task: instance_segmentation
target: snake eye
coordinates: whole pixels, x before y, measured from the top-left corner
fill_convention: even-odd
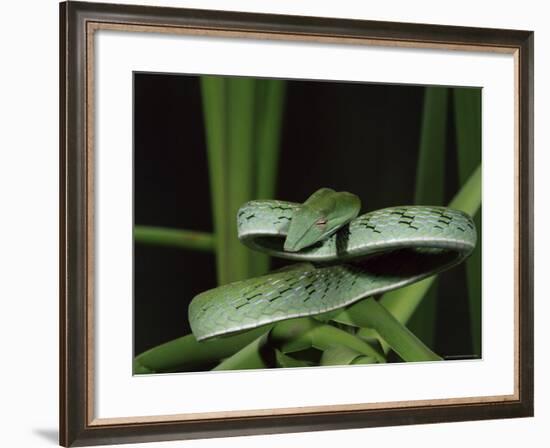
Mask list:
[[[326,218],[319,218],[321,219],[317,220],[315,224],[320,227],[326,226],[327,222]]]

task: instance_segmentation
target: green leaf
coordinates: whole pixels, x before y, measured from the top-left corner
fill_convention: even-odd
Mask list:
[[[233,370],[256,369],[267,368],[273,366],[273,353],[267,345],[268,337],[268,331],[256,339],[228,358],[224,360],[212,370]]]
[[[384,349],[381,343],[382,339],[376,330],[369,328],[364,327],[362,328],[357,328],[356,336],[364,340],[372,346],[377,350],[382,353],[384,353]]]
[[[339,315],[335,317],[336,321],[359,327],[365,327],[374,329],[379,335],[403,360],[408,362],[419,361],[435,361],[443,359],[435,354],[416,337],[406,326],[401,323],[377,301],[373,298],[369,298],[361,301],[342,311]]]
[[[313,365],[313,363],[297,359],[293,357],[289,356],[285,354],[279,350],[275,349],[275,355],[276,363],[277,367],[285,368],[304,367],[308,367]]]
[[[256,81],[257,83],[257,104],[255,144],[257,151],[256,197],[259,199],[273,199],[275,195],[277,178],[281,132],[284,104],[286,82],[281,80],[266,80],[260,79]]]
[[[228,162],[229,190],[229,217],[225,224],[228,228],[231,257],[229,268],[231,272],[231,281],[243,280],[252,274],[251,251],[238,241],[237,222],[236,216],[239,208],[246,202],[254,198],[255,193],[254,182],[255,164],[253,140],[254,135],[255,97],[256,81],[252,78],[231,78],[226,78],[226,117],[228,129],[228,136],[229,158]]]
[[[134,226],[134,240],[136,243],[165,246],[178,247],[200,251],[212,252],[215,247],[215,240],[214,235],[208,233],[195,231],[183,230],[169,228],[146,226]]]
[[[442,205],[444,200],[444,183],[447,123],[447,113],[449,89],[442,87],[426,87],[425,92],[419,152],[416,177],[415,205]],[[429,346],[433,346],[436,317],[437,281],[432,286],[427,292],[410,320],[409,327],[412,331],[416,335]]]
[[[207,368],[223,359],[232,355],[270,329],[269,325],[231,336],[198,342],[192,334],[181,337],[155,347],[140,354],[134,359],[134,374],[145,373],[156,373],[192,370],[200,368]]]
[[[464,182],[472,173],[481,162],[481,89],[460,88],[454,90],[455,118],[458,159],[458,168],[459,182]],[[478,232],[478,243],[474,251],[466,263],[466,272],[468,281],[470,321],[473,346],[473,353],[477,356],[481,356],[481,257],[482,235]],[[481,229],[481,210],[476,213],[474,220],[477,229]]]
[[[321,323],[311,318],[298,318],[280,322],[271,331],[270,338],[271,344],[279,349],[286,354],[305,350],[312,347],[322,351],[335,346],[343,346],[356,351],[364,355],[372,357],[379,362],[385,362],[385,357],[383,353],[379,351],[363,340],[345,331],[330,325]]]
[[[375,363],[376,361],[371,357],[365,356],[358,352],[347,347],[341,346],[337,346],[333,347],[330,347],[324,351],[320,361],[320,365],[325,366],[331,366],[348,365],[352,364],[359,358],[367,358]]]
[[[313,319],[307,318],[299,318],[295,319],[291,319],[277,323],[270,333],[270,342],[272,346],[276,347],[284,353],[286,354],[306,350],[312,348],[312,341],[310,332],[317,324]]]
[[[241,205],[252,199],[273,197],[275,191],[285,88],[285,81],[235,77],[224,77],[202,76],[201,81],[208,152],[209,170],[216,243],[218,283],[223,284],[266,273],[269,268],[269,255],[249,250],[239,242],[237,235],[236,214]]]
[[[256,111],[254,119],[254,153],[256,169],[252,174],[255,178],[255,192],[254,199],[274,199],[275,195],[278,169],[279,153],[286,82],[282,80],[256,79]],[[250,276],[256,276],[263,275],[269,270],[270,258],[267,254],[255,251],[250,251]]]
[[[443,194],[444,188],[445,154],[447,123],[448,88],[436,87],[427,87],[425,90],[424,105],[416,177],[415,203],[419,205],[443,205],[444,198]]]
[[[229,170],[229,152],[228,129],[226,106],[226,81],[224,77],[210,76],[200,77],[207,146],[210,184],[216,248],[216,259],[218,284],[222,285],[231,282],[233,275],[231,269],[231,242],[235,236],[230,233],[232,229],[226,224],[232,219],[230,207],[229,192],[230,175]]]
[[[351,364],[352,365],[363,365],[372,364],[376,363],[376,360],[374,358],[366,356],[360,356],[352,361]]]
[[[384,354],[368,343],[360,338],[345,331],[328,324],[319,324],[317,327],[310,331],[312,342],[312,346],[323,351],[335,346],[339,346],[348,348],[370,357],[381,363],[387,362],[386,361]]]
[[[449,204],[449,207],[457,210],[461,210],[471,216],[475,216],[481,205],[481,165],[478,165],[469,177],[460,190]]]

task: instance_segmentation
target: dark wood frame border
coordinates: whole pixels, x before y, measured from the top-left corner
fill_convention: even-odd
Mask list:
[[[533,80],[533,32],[520,31],[275,15],[75,2],[60,4],[60,445],[73,446],[322,430],[533,416]],[[443,400],[427,405],[420,402],[404,403],[390,407],[350,407],[342,410],[329,407],[274,414],[268,412],[203,419],[175,418],[144,418],[133,420],[98,421],[93,419],[93,406],[91,394],[92,312],[90,271],[93,254],[92,234],[93,198],[90,119],[92,108],[89,90],[90,34],[104,26],[138,31],[220,33],[251,36],[257,38],[300,39],[407,46],[506,52],[515,54],[517,66],[517,94],[516,229],[516,395],[509,397],[487,397],[483,400]]]

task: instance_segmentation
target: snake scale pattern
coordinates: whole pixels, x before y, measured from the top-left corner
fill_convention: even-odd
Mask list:
[[[189,319],[192,331],[198,341],[225,335],[296,317],[314,316],[342,309],[364,298],[402,287],[455,266],[470,255],[476,244],[476,231],[472,218],[463,212],[444,207],[420,206],[404,206],[387,208],[370,212],[352,219],[327,238],[295,252],[286,251],[283,246],[292,220],[303,204],[274,200],[257,200],[246,203],[238,212],[238,237],[247,247],[278,257],[301,262],[265,275],[221,286],[197,295],[189,305]]]

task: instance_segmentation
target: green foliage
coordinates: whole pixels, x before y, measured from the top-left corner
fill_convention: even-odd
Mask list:
[[[134,373],[151,373],[195,370],[216,365],[221,360],[231,356],[268,331],[269,327],[261,327],[250,331],[227,337],[214,339],[199,343],[192,334],[175,339],[144,352],[137,356],[134,361]]]
[[[442,87],[427,87],[425,91],[424,104],[416,179],[415,204],[422,205],[444,205],[444,198],[445,153],[447,130],[447,113],[449,89]],[[436,301],[438,294],[436,279],[425,294],[423,299],[408,325],[415,335],[419,337],[423,342],[432,347],[434,339],[436,310]]]
[[[140,354],[134,360],[134,374],[214,369],[228,370],[384,363],[391,349],[404,361],[432,361],[442,359],[428,347],[433,346],[436,309],[436,278],[432,277],[406,287],[386,293],[380,298],[367,298],[341,311],[311,318],[296,318],[222,338],[198,343],[192,334],[181,337]],[[218,284],[259,275],[268,271],[269,261],[267,256],[248,250],[238,241],[235,216],[239,207],[248,200],[275,196],[285,85],[285,81],[203,76],[201,82],[214,227],[214,234],[139,226],[134,231],[135,242],[216,252]],[[477,227],[481,226],[481,95],[478,89],[426,88],[417,170],[415,200],[416,204],[441,205],[444,201],[445,146],[448,128],[447,113],[449,99],[453,99],[458,155],[458,177],[460,188],[449,206],[475,216]],[[467,273],[474,354],[481,354],[481,300],[480,293],[481,271],[481,243],[467,263]]]
[[[341,346],[333,346],[324,351],[320,361],[320,365],[325,366],[337,366],[341,365],[364,364],[372,364],[377,362],[373,357],[363,355],[357,351]]]
[[[285,81],[248,78],[203,76],[201,80],[204,118],[206,130],[216,245],[218,284],[223,284],[253,276],[264,274],[269,269],[269,259],[267,255],[250,251],[241,244],[237,238],[236,215],[240,206],[251,199],[262,198],[272,198],[275,192],[277,173],[280,132],[284,99]]]
[[[368,298],[352,305],[336,316],[334,320],[350,325],[365,328],[369,328],[375,330],[383,342],[393,349],[404,361],[436,361],[442,359],[427,347],[405,326],[400,322],[382,305],[374,298]]]
[[[177,247],[200,251],[212,252],[215,248],[215,237],[211,234],[202,232],[150,226],[134,226],[134,241],[138,243],[162,246]]]
[[[421,281],[405,287],[385,293],[380,302],[396,319],[402,323],[407,323],[414,312],[422,301],[426,293],[435,280],[435,277],[430,277]],[[475,215],[481,204],[481,165],[479,165],[450,203],[449,207],[466,212],[471,216]]]
[[[231,240],[230,227],[225,224],[230,222],[230,210],[228,168],[229,151],[227,135],[226,104],[226,82],[224,78],[218,77],[205,77],[201,77],[201,83],[203,106],[203,112],[206,125],[206,136],[208,156],[210,185],[216,248],[217,271],[218,283],[222,284],[231,280]]]
[[[370,362],[385,362],[385,357],[381,351],[374,348],[367,342],[347,332],[328,324],[323,324],[311,318],[297,318],[278,323],[273,328],[238,351],[234,355],[222,361],[214,370],[236,370],[254,368],[264,368],[280,366],[289,367],[305,367],[312,363],[294,358],[291,354],[314,348],[325,353],[336,348],[357,354],[350,361],[350,363],[357,358],[369,358]],[[360,360],[365,363],[365,359]]]
[[[296,358],[285,354],[279,350],[275,349],[275,353],[276,367],[284,368],[301,367],[307,367],[315,365],[310,361],[301,360]]]
[[[454,89],[454,95],[457,147],[458,152],[459,182],[463,184],[481,162],[481,89]],[[481,357],[481,257],[482,235],[478,232],[478,243],[474,251],[466,263],[471,332],[473,344],[473,354]],[[477,229],[481,229],[481,207],[473,217]]]
[[[270,365],[268,360],[269,350],[267,345],[268,337],[268,333],[264,333],[264,334],[250,343],[246,346],[229,357],[225,359],[212,370],[230,370],[253,369],[266,368]]]

